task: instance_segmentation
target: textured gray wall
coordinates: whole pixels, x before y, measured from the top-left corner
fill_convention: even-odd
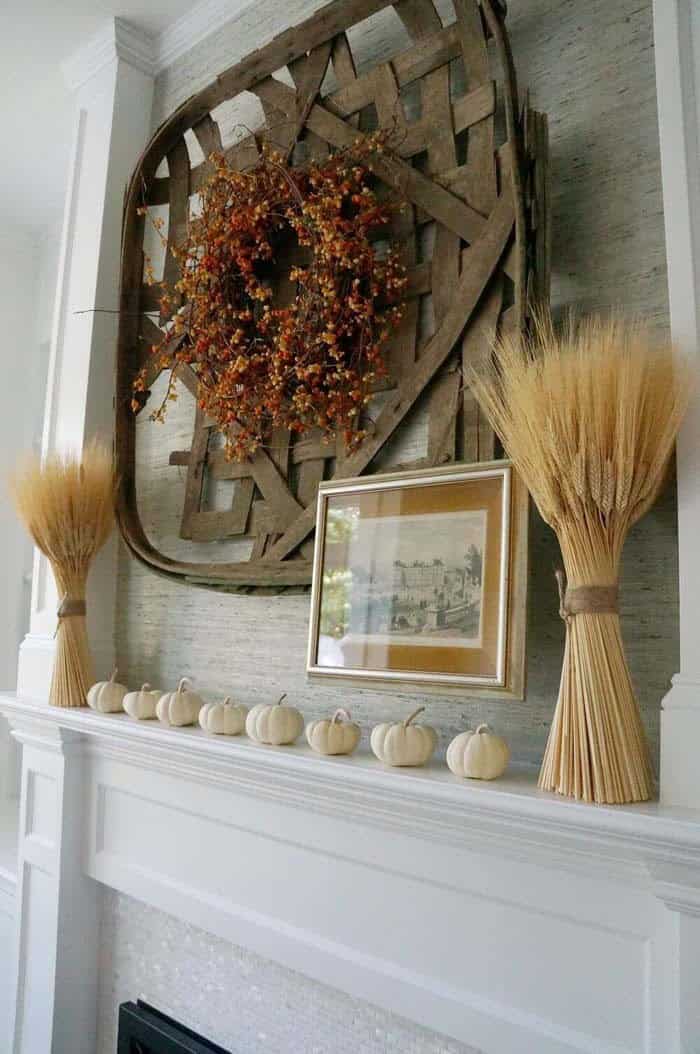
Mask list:
[[[510,0],[509,28],[521,82],[530,86],[533,105],[549,113],[554,207],[553,302],[589,310],[620,304],[651,319],[663,333],[668,321],[650,0]],[[231,694],[248,704],[285,690],[310,718],[344,703],[364,725],[403,714],[416,696],[306,684],[304,668],[309,606],[307,597],[268,598],[227,596],[174,584],[152,575],[123,552],[120,560],[118,642],[120,667],[133,683],[171,684],[186,673],[206,695]],[[267,1046],[275,1050],[339,1051],[333,1019],[341,997],[268,964],[256,962],[239,949],[227,950],[162,915],[133,914],[128,901],[110,900],[105,920],[109,939],[119,946],[103,967],[103,1051],[111,1050],[109,1016],[117,998],[143,992],[156,1000],[184,968],[170,948],[197,941],[218,956],[217,976],[235,991],[244,973],[254,970],[256,990],[273,998],[260,999],[256,1026],[262,1033],[274,1027],[266,1006],[272,1005],[282,984],[317,1006],[305,1046]],[[669,485],[660,503],[630,537],[623,569],[623,631],[655,759],[658,755],[658,704],[678,663],[677,556],[674,485]],[[508,737],[516,760],[536,764],[540,760],[556,698],[563,640],[552,576],[558,552],[550,531],[532,514],[527,701],[520,703],[485,703],[468,698],[427,698],[430,722],[440,731],[443,747],[452,735],[477,720],[488,720]],[[297,22],[320,4],[308,0],[261,0],[226,30],[201,43],[158,79],[153,125],[218,73],[290,23]],[[179,501],[175,469],[167,468],[167,451],[187,443],[191,408],[184,399],[155,442],[141,445],[145,527],[156,529],[175,552]],[[454,1048],[366,1008],[358,1009],[344,1002],[345,1020],[372,1021],[388,1035],[400,1026],[404,1046],[357,1041],[353,1050],[449,1051]],[[367,59],[382,52],[398,28],[388,15],[358,38]],[[186,1008],[188,1019],[234,1037],[213,1010],[207,1019],[195,1000]],[[221,114],[224,135],[231,135],[236,116]],[[149,936],[145,943],[135,939],[143,925]]]
[[[534,105],[550,114],[554,212],[554,304],[603,309],[619,304],[646,315],[662,330],[667,324],[667,304],[650,3],[570,0],[513,0],[508,24],[522,84],[529,84]],[[118,642],[120,665],[133,683],[146,679],[163,686],[187,673],[207,696],[231,692],[247,703],[286,690],[310,717],[320,715],[343,701],[364,724],[403,713],[415,696],[307,684],[304,671],[309,602],[305,596],[273,598],[219,595],[159,579],[124,554],[120,562]],[[673,487],[630,540],[625,558],[623,600],[624,632],[655,759],[658,754],[658,704],[678,663],[677,591],[674,493]],[[556,696],[563,638],[552,574],[558,553],[551,534],[533,515],[529,629],[529,687],[525,703],[484,702],[468,698],[426,698],[430,719],[446,740],[473,720],[489,720],[508,736],[516,760],[536,764],[540,760]],[[167,466],[167,451],[188,446],[193,408],[186,393],[160,428],[143,421],[139,437],[139,480],[144,524],[170,554],[185,554],[193,547],[177,538],[184,470]],[[283,28],[281,6],[266,0],[203,43],[158,78],[153,126],[217,73]],[[401,44],[404,35],[392,10],[360,31],[354,42],[364,62]],[[198,559],[229,559],[242,554],[239,542],[199,546]],[[294,0],[282,8],[287,22],[297,22],[319,4]],[[224,138],[229,139],[240,116],[223,108],[220,117]]]

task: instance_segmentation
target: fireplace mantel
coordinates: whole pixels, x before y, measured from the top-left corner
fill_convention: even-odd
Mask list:
[[[365,749],[349,757],[322,758],[301,742],[291,748],[258,745],[246,737],[207,736],[199,727],[170,728],[153,721],[134,721],[125,714],[101,714],[87,709],[65,710],[2,693],[0,704],[21,743],[31,743],[35,734],[43,740],[48,730],[79,734],[86,757],[132,763],[159,775],[171,775],[217,790],[248,793],[258,799],[306,809],[342,820],[361,816],[363,822],[394,834],[420,835],[434,843],[471,847],[477,834],[497,840],[499,850],[516,852],[537,849],[542,863],[591,873],[629,872],[630,865],[652,866],[661,862],[700,867],[700,812],[664,806],[656,802],[624,806],[586,805],[537,789],[537,770],[513,765],[505,778],[493,782],[463,781],[453,775],[439,756],[424,768],[389,769]]]
[[[319,758],[305,747],[277,748],[85,710],[63,710],[3,694],[0,705],[23,749],[19,858],[20,960],[16,1054],[65,1054],[92,1050],[99,882],[299,971],[488,1052],[681,1051],[680,1038],[697,1010],[697,998],[677,982],[679,964],[697,983],[700,950],[694,937],[700,906],[700,814],[655,803],[624,807],[586,806],[538,791],[533,772],[519,771],[490,785],[457,780],[440,762],[412,772],[386,769],[365,753],[351,758]],[[57,929],[57,955],[46,975],[47,915]],[[65,944],[63,923],[69,918],[72,939]]]

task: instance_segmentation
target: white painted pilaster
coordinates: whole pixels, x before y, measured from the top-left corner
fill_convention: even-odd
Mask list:
[[[667,1054],[694,1054],[699,1049],[700,1035],[700,876],[696,867],[665,863],[657,863],[650,868],[654,881],[654,893],[662,905],[663,918],[660,930],[662,959],[657,974],[662,986],[666,1010],[665,1017],[666,1029],[658,1045]]]
[[[700,353],[700,203],[699,107],[700,0],[654,0],[654,35],[671,327],[673,338],[687,352],[697,357]],[[673,686],[662,703],[660,796],[665,803],[700,808],[700,769],[692,756],[692,744],[700,741],[700,547],[697,540],[700,527],[700,387],[684,422],[677,448],[679,544],[680,630],[680,671],[673,679]]]
[[[42,450],[78,450],[94,435],[111,441],[113,425],[114,356],[116,344],[119,266],[123,196],[128,179],[148,136],[153,92],[152,42],[119,18],[111,19],[102,33],[64,65],[64,72],[75,99],[74,141],[65,208],[49,367]],[[30,630],[19,650],[18,690],[27,697],[48,699],[54,647],[56,596],[52,576],[45,560],[37,554],[34,561]],[[112,542],[99,558],[91,575],[88,598],[88,622],[96,671],[103,672],[112,666],[114,653],[114,608],[116,581],[116,544]]]
[[[77,733],[22,718],[12,721],[14,734],[23,746],[18,865],[16,961],[17,965],[16,996],[11,1031],[11,1054],[94,1054],[96,1039],[96,1018],[98,927],[98,886],[84,875],[82,860],[83,816],[85,805],[85,766],[82,737]]]

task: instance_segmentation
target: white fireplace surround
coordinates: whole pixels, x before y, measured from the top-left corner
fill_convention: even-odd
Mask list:
[[[18,694],[0,694],[0,705],[22,750],[17,858],[4,835],[0,839],[0,927],[11,912],[16,920],[11,1054],[95,1054],[99,889],[106,885],[301,972],[490,1054],[698,1054],[700,1050],[700,707],[700,547],[700,398],[695,397],[678,450],[681,665],[662,712],[660,803],[619,808],[586,806],[537,791],[533,772],[521,771],[491,785],[460,782],[437,762],[424,771],[390,772],[368,757],[321,759],[301,748],[277,749],[83,711],[53,710],[46,705],[56,604],[44,561],[35,562],[30,631],[21,647]],[[66,71],[76,97],[75,145],[63,236],[43,448],[75,446],[104,430],[112,415],[114,318],[85,311],[113,301],[117,280],[123,187],[147,136],[155,72],[181,41],[233,15],[229,4],[205,0],[188,17],[187,32],[154,42],[117,20]],[[700,241],[700,163],[696,75],[700,67],[700,0],[655,0],[655,48],[672,330],[680,345],[697,354]],[[93,641],[100,669],[108,666],[114,650],[114,550],[101,558],[92,583]]]
[[[99,882],[332,986],[487,1052],[691,1052],[700,1033],[698,917],[700,913],[700,824],[697,813],[653,804],[634,807],[590,807],[537,791],[533,773],[517,773],[494,784],[463,783],[438,764],[412,772],[391,772],[369,757],[322,759],[305,748],[269,748],[244,740],[211,738],[198,729],[170,729],[117,715],[64,711],[3,696],[0,705],[23,748],[19,897],[22,910],[15,1050],[24,1054],[90,1054],[94,1047]]]

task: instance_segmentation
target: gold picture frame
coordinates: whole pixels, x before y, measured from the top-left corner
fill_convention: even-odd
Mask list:
[[[517,699],[524,698],[528,549],[529,494],[508,460],[324,482],[319,486],[307,669],[310,678],[345,679],[369,687],[412,687],[418,690]]]

